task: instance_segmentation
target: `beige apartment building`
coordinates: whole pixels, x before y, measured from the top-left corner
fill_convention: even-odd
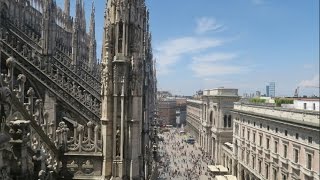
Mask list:
[[[208,156],[211,156],[216,163],[220,163],[220,159],[221,151],[221,147],[224,143],[232,141],[232,117],[230,111],[233,107],[233,103],[239,101],[238,91],[237,89],[225,88],[216,88],[214,89],[204,90],[200,100],[187,100],[187,128],[191,130],[192,134],[193,132],[197,138],[200,145],[204,150]]]
[[[200,141],[199,137],[199,133],[201,128],[201,123],[200,118],[202,115],[202,101],[198,100],[187,99],[187,108],[186,126],[186,130],[192,135],[193,135],[198,142]]]
[[[304,110],[290,109],[270,107],[247,104],[235,103],[234,108],[231,112],[233,119],[233,145],[228,149],[225,143],[223,149],[221,158],[222,164],[229,168],[230,173],[237,176],[239,180],[267,179],[276,180],[319,180],[319,135],[320,131],[319,122],[319,112]],[[229,153],[232,151],[232,155]]]
[[[240,98],[238,95],[238,89],[224,88],[214,88],[216,89],[205,90],[203,91],[202,102],[203,100],[202,120],[202,124],[200,132],[200,145],[209,156],[214,160],[216,164],[220,164],[221,148],[223,144],[232,140],[232,116],[229,110],[232,110],[234,102],[237,102]]]
[[[166,125],[171,125],[175,126],[176,124],[176,100],[173,98],[163,98],[158,100],[158,106],[160,121],[161,124]]]

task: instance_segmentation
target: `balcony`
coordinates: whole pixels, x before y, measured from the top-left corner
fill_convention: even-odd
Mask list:
[[[288,159],[281,156],[278,156],[281,158],[279,158],[281,162],[285,164],[289,164],[289,160]]]
[[[307,176],[312,177],[316,176],[316,172],[313,171],[304,167],[300,166],[300,168],[301,172]]]
[[[257,146],[255,142],[250,141],[250,143],[252,147],[256,147]]]
[[[243,145],[244,143],[245,145],[245,139],[246,138],[242,137],[240,139]]]
[[[258,145],[256,146],[257,150],[262,151],[263,149],[263,147]]]
[[[265,154],[269,154],[270,156],[270,151],[271,153],[270,149],[263,149],[263,151]]]
[[[250,145],[250,141],[246,139],[245,140],[246,144],[249,145]]]
[[[300,164],[296,163],[295,163],[291,161],[291,167],[297,170],[300,170]]]
[[[279,159],[279,155],[280,156],[278,153],[272,152],[271,155],[273,158],[278,159]]]

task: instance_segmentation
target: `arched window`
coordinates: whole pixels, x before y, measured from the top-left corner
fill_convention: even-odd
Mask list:
[[[212,124],[213,118],[213,111],[211,111],[210,114],[210,124]]]
[[[231,127],[232,126],[231,121],[231,115],[229,115],[228,118],[228,127]]]
[[[227,115],[224,115],[224,127],[227,127]]]

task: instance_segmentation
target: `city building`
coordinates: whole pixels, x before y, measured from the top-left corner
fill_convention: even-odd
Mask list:
[[[238,95],[238,89],[224,88],[216,88],[203,91],[202,102],[203,103],[202,108],[201,127],[199,137],[200,135],[200,145],[208,155],[212,157],[216,164],[220,164],[221,148],[224,143],[232,141],[232,130],[233,126],[232,117],[230,111],[233,107],[233,103],[239,101],[240,97]]]
[[[318,111],[320,111],[320,107],[319,106],[320,102],[320,98],[294,98],[293,100],[293,104],[282,104],[281,106],[285,108],[289,108],[305,110]]]
[[[249,104],[243,103],[235,103],[233,108],[230,112],[233,118],[233,139],[232,143],[233,147],[229,149],[224,148],[222,156],[224,164],[228,164],[232,174],[237,176],[239,180],[256,179],[289,180],[319,180],[320,175],[319,164],[319,136],[320,130],[319,113],[314,111],[292,109]],[[230,155],[231,149],[234,154]]]
[[[261,96],[261,92],[260,91],[256,91],[255,97],[260,97]]]
[[[187,99],[187,105],[186,109],[187,113],[186,122],[186,129],[199,143],[200,141],[199,136],[201,128],[202,106],[202,101],[200,100]]]
[[[176,108],[178,113],[179,111],[179,117],[177,114],[177,118],[179,118],[179,122],[180,126],[182,125],[186,125],[186,111],[187,99],[183,97],[175,97],[176,101]]]
[[[170,97],[172,97],[172,94],[168,91],[158,91],[157,94],[157,99],[165,98]]]
[[[171,125],[176,126],[176,102],[175,98],[171,97],[172,98],[162,98],[158,100],[158,113],[159,117],[158,122],[162,125]]]
[[[275,82],[270,82],[266,87],[266,96],[269,97],[275,97]]]
[[[233,107],[233,103],[238,101],[240,98],[238,95],[238,89],[222,88],[216,88],[214,89],[204,90],[200,100],[187,100],[187,129],[193,134],[197,137],[200,145],[208,155],[212,157],[216,163],[220,164],[221,148],[224,143],[232,141],[232,117],[230,111]]]
[[[266,87],[266,97],[270,97],[270,95],[269,88],[270,88],[268,84]]]

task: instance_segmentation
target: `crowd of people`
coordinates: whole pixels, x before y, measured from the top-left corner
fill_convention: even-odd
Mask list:
[[[163,141],[159,142],[159,151],[161,158],[159,166],[159,179],[189,180],[206,180],[211,179],[207,170],[207,165],[214,163],[211,158],[206,155],[196,142],[195,144],[189,144],[185,141],[188,135],[181,135],[177,128],[173,128],[168,131],[159,135],[163,137]]]

